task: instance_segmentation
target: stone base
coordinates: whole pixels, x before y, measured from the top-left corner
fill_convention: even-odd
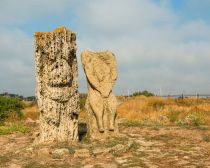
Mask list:
[[[109,130],[109,123],[107,122],[111,121],[107,118],[109,118],[109,115],[106,113],[105,112],[103,116],[104,132],[99,132],[99,130],[96,118],[94,112],[90,109],[92,108],[88,107],[87,106],[89,106],[88,102],[88,99],[86,103],[86,109],[87,109],[86,114],[87,112],[87,120],[86,118],[87,124],[87,131],[88,129],[87,136],[92,140],[97,140],[108,139],[112,137],[118,137],[119,133],[118,124],[116,118],[115,120],[115,124],[114,128],[116,128],[112,131]]]

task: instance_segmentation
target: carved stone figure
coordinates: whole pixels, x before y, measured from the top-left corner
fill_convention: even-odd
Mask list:
[[[77,80],[78,76],[78,71],[76,55],[76,35],[72,32],[64,27],[60,27],[50,32],[37,32],[34,34],[35,38],[35,53],[36,75],[36,80],[37,84],[36,91],[36,96],[40,112],[40,131],[39,136],[37,140],[38,143],[56,141],[62,142],[67,141],[67,142],[76,141],[78,138],[78,125],[79,103],[78,84]]]
[[[86,76],[88,85],[88,94],[85,107],[88,115],[88,129],[90,138],[95,139],[99,139],[109,137],[114,135],[118,132],[118,128],[116,120],[116,114],[117,100],[112,92],[112,88],[116,81],[117,77],[117,67],[115,57],[113,53],[108,51],[102,52],[97,52],[85,51],[81,53],[81,59]]]

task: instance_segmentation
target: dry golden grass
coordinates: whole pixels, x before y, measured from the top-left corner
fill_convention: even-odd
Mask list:
[[[26,119],[29,118],[34,119],[32,120],[37,120],[39,117],[39,111],[38,107],[36,103],[28,102],[29,101],[24,101],[24,108],[23,112]]]
[[[168,99],[157,97],[150,97],[138,96],[140,97],[136,97],[130,98],[121,104],[117,109],[119,117],[122,118],[140,120],[150,119],[154,120],[158,120],[164,117],[167,117],[170,122],[177,122],[183,120],[187,117],[189,118],[195,117],[192,119],[197,120],[199,120],[199,122],[210,125],[210,99],[200,99],[192,98],[178,99],[166,98]]]
[[[189,119],[200,120],[194,122],[201,122],[204,124],[210,125],[210,99],[200,99],[192,98],[178,99],[154,97],[150,97],[138,96],[140,97],[121,98],[120,100],[121,104],[118,106],[117,110],[119,118],[124,118],[132,120],[145,120],[158,121],[167,118],[170,123],[173,123],[184,120],[188,117]],[[24,112],[25,118],[30,118],[36,121],[39,117],[39,112],[37,104],[34,104],[29,102],[25,102],[25,107]],[[79,116],[82,120],[87,116],[83,108]]]

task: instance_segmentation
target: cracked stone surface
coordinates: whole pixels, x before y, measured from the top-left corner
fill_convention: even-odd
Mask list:
[[[57,141],[61,142],[65,141],[69,142],[73,141],[77,141],[78,137],[78,125],[79,103],[78,84],[77,80],[78,76],[78,71],[76,55],[76,34],[64,27],[60,27],[50,32],[37,32],[34,34],[35,40],[35,56],[36,78],[37,85],[36,90],[36,96],[40,112],[40,130],[39,135],[35,142],[39,143]]]

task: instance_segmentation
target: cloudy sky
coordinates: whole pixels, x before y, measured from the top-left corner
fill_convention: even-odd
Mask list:
[[[210,93],[210,0],[29,0],[0,0],[0,92],[8,92],[20,94],[27,96],[34,95],[35,85],[33,33],[37,31],[50,31],[55,28],[63,25],[72,30],[77,34],[77,55],[79,66],[79,88],[80,92],[86,92],[86,82],[81,65],[80,58],[81,51],[85,49],[96,50],[110,50],[115,53],[118,64],[119,77],[114,89],[114,93],[123,94],[131,93],[138,90],[148,90],[158,94],[161,90],[162,94],[185,93]]]

